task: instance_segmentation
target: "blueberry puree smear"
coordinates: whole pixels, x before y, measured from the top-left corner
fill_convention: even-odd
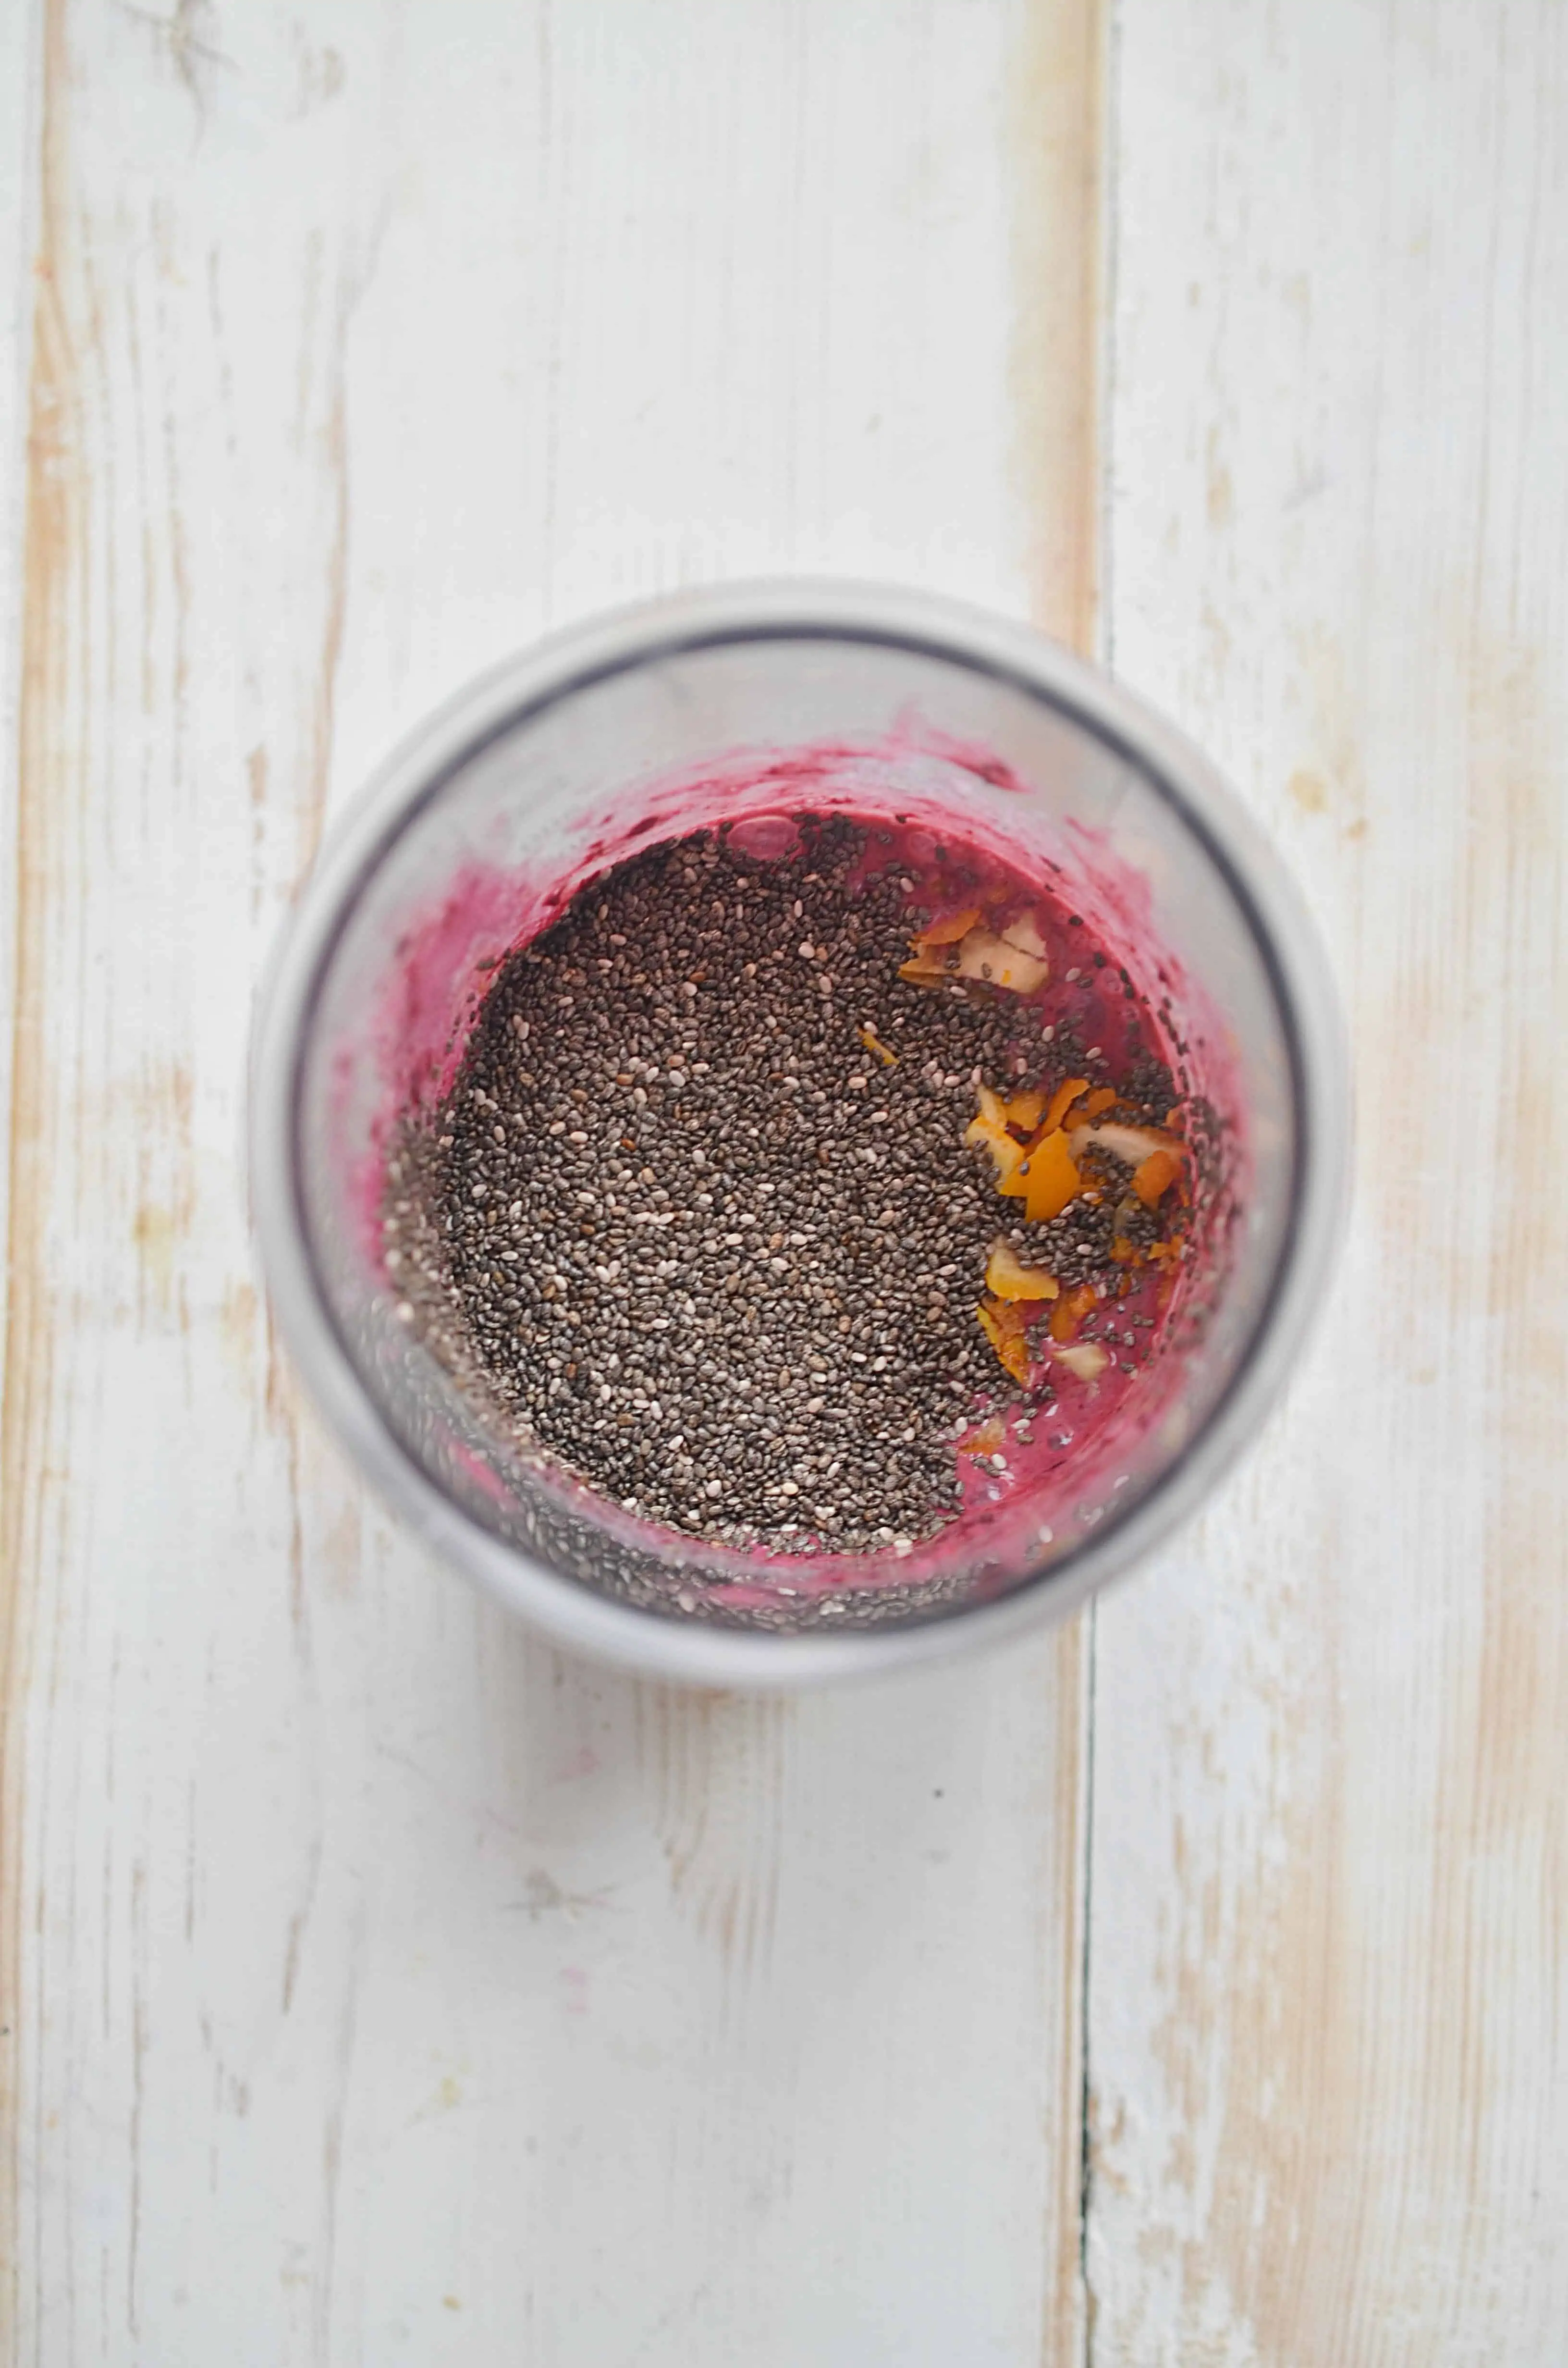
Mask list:
[[[689,1538],[783,1554],[904,1552],[960,1514],[968,1476],[1067,1402],[1078,1440],[1093,1438],[1096,1403],[1156,1349],[1190,1225],[1191,1156],[1158,1007],[1050,882],[1004,870],[989,855],[837,815],[795,815],[763,831],[724,827],[652,846],[587,882],[551,926],[497,966],[446,1100],[403,1133],[383,1218],[388,1273],[418,1335],[513,1433],[641,1519]]]

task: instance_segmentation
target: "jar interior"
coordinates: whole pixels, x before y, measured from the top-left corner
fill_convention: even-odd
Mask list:
[[[322,1303],[391,1440],[472,1522],[523,1554],[653,1616],[773,1630],[924,1621],[1060,1575],[1076,1550],[1156,1491],[1237,1383],[1264,1323],[1290,1240],[1301,1155],[1299,1064],[1265,929],[1208,824],[1131,748],[1020,678],[907,640],[795,630],[683,640],[565,683],[509,716],[449,763],[387,830],[345,905],[314,980],[295,1075],[292,1156],[297,1210]],[[1169,999],[1185,1087],[1217,1114],[1226,1156],[1136,1414],[1083,1468],[1047,1523],[1026,1486],[899,1557],[871,1553],[814,1571],[659,1531],[569,1476],[505,1426],[414,1335],[381,1254],[389,1163],[403,1129],[426,1121],[452,1085],[472,1024],[498,963],[547,926],[580,886],[641,847],[722,824],[747,825],[764,853],[769,828],[803,811],[947,831],[1029,875],[1051,865],[1093,928],[1130,953]]]

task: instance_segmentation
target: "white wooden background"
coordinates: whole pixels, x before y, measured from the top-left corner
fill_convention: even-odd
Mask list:
[[[1568,953],[1568,8],[1548,0],[5,0],[0,8],[0,605],[6,749],[0,936],[8,1002],[0,1850],[0,2321],[17,2368],[1560,2368],[1568,2355],[1568,1597],[1564,1543]],[[632,594],[731,574],[803,567],[888,575],[985,599],[1097,649],[1226,764],[1308,886],[1346,988],[1360,1079],[1358,1196],[1348,1258],[1293,1399],[1203,1522],[1091,1619],[1009,1658],[867,1693],[767,1703],[642,1688],[539,1650],[398,1537],[323,1443],[274,1354],[252,1267],[236,1153],[251,983],[325,814],[433,699],[543,627]]]

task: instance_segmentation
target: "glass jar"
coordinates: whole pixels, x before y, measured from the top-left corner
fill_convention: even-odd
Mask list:
[[[459,694],[388,760],[331,837],[291,918],[261,1005],[254,1044],[251,1151],[254,1205],[272,1304],[310,1393],[372,1484],[449,1561],[559,1642],[667,1678],[723,1685],[787,1685],[927,1659],[1058,1619],[1171,1534],[1252,1437],[1286,1375],[1323,1289],[1340,1217],[1347,1145],[1347,1085],[1336,1003],[1312,930],[1280,865],[1203,757],[1103,674],[1028,630],[908,590],[782,581],[688,594],[588,622],[509,662]],[[1071,1506],[1048,1523],[1021,1490],[988,1522],[961,1521],[912,1554],[858,1556],[855,1572],[802,1589],[768,1560],[661,1533],[518,1447],[419,1341],[380,1252],[387,1165],[400,1123],[450,1086],[468,1025],[498,962],[558,912],[574,886],[640,845],[724,821],[744,828],[760,856],[802,806],[926,826],[989,848],[1021,871],[1055,863],[1086,916],[1162,973],[1195,1087],[1219,1112],[1230,1149],[1225,1197],[1146,1383],[1139,1420],[1083,1473]]]

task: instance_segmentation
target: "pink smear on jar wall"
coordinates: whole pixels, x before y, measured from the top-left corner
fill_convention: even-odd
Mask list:
[[[1183,1094],[1205,1098],[1226,1126],[1232,1159],[1221,1199],[1232,1205],[1246,1192],[1246,1121],[1227,1028],[1172,951],[1158,942],[1148,881],[1117,857],[1105,837],[1070,820],[1057,825],[1011,769],[988,750],[960,746],[913,722],[876,743],[818,743],[790,750],[736,749],[697,771],[653,779],[619,795],[583,826],[549,872],[467,862],[404,921],[376,1012],[377,1116],[353,1173],[362,1246],[379,1274],[386,1150],[409,1113],[433,1110],[452,1088],[472,1026],[499,964],[549,927],[583,886],[652,842],[726,825],[735,845],[761,861],[784,859],[798,846],[797,815],[844,813],[870,833],[864,870],[896,868],[913,879],[912,914],[960,904],[962,888],[1039,890],[1037,911],[1051,967],[1040,1006],[1045,1024],[1070,1017],[1085,1042],[1100,1045],[1114,1072],[1128,1060],[1127,1026],[1136,1017],[1145,1050],[1168,1063]],[[645,1550],[662,1551],[737,1610],[872,1582],[903,1587],[969,1563],[997,1587],[1076,1543],[1112,1504],[1118,1482],[1156,1428],[1180,1422],[1181,1360],[1156,1350],[1144,1364],[1111,1364],[1092,1383],[1055,1366],[1055,1406],[1007,1409],[1002,1470],[959,1453],[963,1508],[953,1522],[899,1558],[712,1548],[637,1520],[559,1469],[533,1467],[532,1480]],[[1201,1212],[1190,1257],[1172,1285],[1142,1277],[1124,1309],[1157,1315],[1156,1343],[1168,1337],[1196,1291],[1216,1280],[1203,1269],[1223,1233],[1219,1207]],[[1106,953],[1108,983],[1125,968],[1149,1005],[1066,981],[1075,942]],[[1183,1052],[1157,1016],[1166,998]],[[975,782],[1003,796],[989,807],[974,799]]]

